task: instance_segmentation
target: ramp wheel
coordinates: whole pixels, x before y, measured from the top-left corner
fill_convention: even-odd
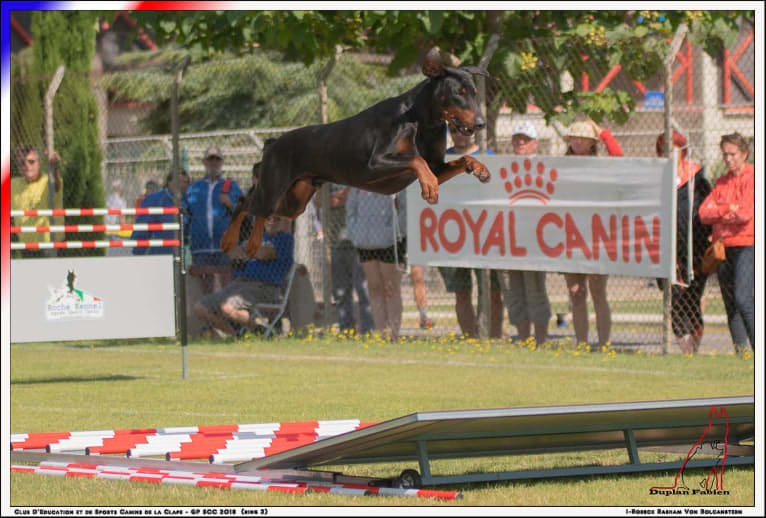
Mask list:
[[[395,482],[397,487],[404,488],[420,488],[422,483],[421,477],[417,471],[413,469],[408,469],[403,471]]]

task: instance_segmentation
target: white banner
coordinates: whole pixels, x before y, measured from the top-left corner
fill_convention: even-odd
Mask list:
[[[487,166],[493,176],[487,184],[480,183],[473,175],[461,174],[440,186],[438,203],[430,206],[421,198],[419,182],[412,183],[407,194],[408,261],[412,264],[502,269],[612,274],[667,278],[673,276],[675,260],[675,162],[664,158],[634,158],[562,157],[507,155],[483,155],[475,157]]]
[[[11,342],[52,341],[176,336],[173,256],[168,254],[121,257],[99,257],[16,259],[11,261]]]

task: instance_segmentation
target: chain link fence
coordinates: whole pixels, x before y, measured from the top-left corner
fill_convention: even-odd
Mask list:
[[[318,123],[346,118],[381,100],[405,92],[424,78],[418,70],[392,78],[385,73],[389,58],[363,54],[340,54],[331,64],[319,63],[309,66],[284,61],[277,53],[257,52],[248,56],[190,64],[179,84],[178,114],[180,165],[194,183],[206,177],[204,154],[214,145],[223,157],[222,178],[236,184],[235,192],[246,193],[253,181],[253,165],[261,160],[266,142],[295,127]],[[295,261],[305,266],[318,306],[313,317],[320,327],[326,318],[340,330],[368,331],[374,326],[373,313],[397,314],[399,305],[381,309],[381,297],[393,282],[401,297],[401,335],[422,334],[441,336],[460,333],[453,293],[448,292],[438,268],[406,266],[404,231],[396,222],[404,215],[402,197],[382,197],[329,185],[294,223]],[[511,130],[517,122],[528,122],[538,130],[540,155],[564,155],[567,147],[562,138],[567,127],[557,122],[547,123],[540,108],[557,103],[573,91],[586,100],[592,113],[598,113],[591,92],[612,92],[608,101],[636,107],[598,123],[611,131],[628,157],[656,157],[656,138],[665,131],[664,74],[637,81],[627,74],[636,67],[626,63],[609,64],[592,56],[598,46],[560,48],[554,40],[518,41],[517,60],[507,65],[528,72],[522,81],[501,76],[487,82],[487,148],[498,154],[511,154]],[[171,92],[182,55],[172,54],[126,64],[123,69],[88,78],[99,107],[96,123],[100,140],[99,184],[74,184],[64,175],[61,205],[70,207],[78,190],[98,188],[106,206],[136,207],[151,190],[163,189],[173,164],[173,136],[171,132]],[[752,142],[754,131],[754,51],[752,26],[743,21],[741,39],[716,60],[685,40],[673,61],[671,125],[688,140],[688,158],[702,165],[710,184],[725,171],[720,158],[719,142],[722,135],[738,131]],[[610,342],[615,346],[657,349],[662,342],[663,304],[657,279],[611,276],[607,284],[612,323]],[[24,115],[43,111],[27,105],[40,102],[23,81],[12,80],[12,145],[15,150],[28,143],[43,151],[45,120]],[[704,324],[703,351],[731,349],[726,314],[715,274],[700,288]],[[548,273],[546,287],[551,307],[550,340],[574,340],[569,298],[563,274]],[[393,269],[377,273],[360,262],[349,237],[361,224],[372,247],[386,249],[382,256]],[[231,275],[229,264],[222,266],[223,275],[212,283],[198,275],[199,286],[189,292],[189,306],[202,294],[221,287]],[[552,89],[550,69],[564,56],[578,67],[555,74],[556,87]],[[62,165],[74,159],[65,153],[67,142],[56,137],[55,146],[62,151]],[[589,300],[590,342],[595,343],[594,311]],[[517,336],[503,309],[503,334]],[[497,278],[506,299],[509,287],[506,272]],[[476,278],[472,290],[472,307],[480,306]],[[319,79],[328,70],[325,100]],[[11,167],[13,176],[22,176],[20,160]],[[37,78],[37,92],[53,78]],[[546,96],[546,92],[559,92],[562,97]],[[118,248],[108,253],[131,253]]]

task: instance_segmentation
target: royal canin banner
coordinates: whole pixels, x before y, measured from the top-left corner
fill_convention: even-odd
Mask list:
[[[412,183],[407,194],[407,235],[408,259],[411,264],[501,269],[591,273],[668,278],[674,276],[676,198],[674,161],[662,158],[636,158],[562,157],[510,155],[476,155],[477,159],[485,164],[491,173],[490,182],[482,183],[471,174],[461,174],[440,186],[438,203],[430,206],[421,198],[419,182]]]

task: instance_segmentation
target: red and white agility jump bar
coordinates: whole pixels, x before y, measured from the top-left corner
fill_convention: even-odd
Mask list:
[[[11,243],[11,250],[64,249],[105,248],[138,247],[165,247],[178,246],[180,241],[175,239],[158,239],[154,240],[133,240],[91,241],[50,242],[15,243]]]
[[[26,216],[92,216],[115,215],[141,215],[178,214],[179,210],[177,207],[146,207],[144,208],[110,209],[104,208],[95,209],[89,208],[59,209],[29,210],[12,210],[10,215],[13,217]]]
[[[21,465],[11,465],[11,472],[31,473],[56,476],[96,478],[157,483],[190,485],[198,487],[212,487],[222,489],[240,489],[262,491],[271,491],[303,494],[317,492],[355,496],[381,496],[435,498],[445,500],[461,499],[463,494],[453,491],[400,488],[374,487],[360,484],[332,483],[321,483],[270,478],[256,475],[182,471],[151,468],[112,466],[107,464],[75,463],[44,461],[37,466]]]
[[[118,248],[171,247],[178,246],[180,241],[176,239],[154,239],[150,240],[110,240],[88,241],[65,241],[43,242],[11,243],[11,250],[73,249],[94,248]],[[72,209],[24,210],[11,210],[11,216],[25,216],[29,217],[40,216],[77,216],[178,214],[178,207],[147,207],[145,208],[108,209],[90,209],[86,208]],[[59,232],[103,232],[126,230],[179,230],[181,226],[177,223],[153,223],[149,224],[81,225],[41,226],[11,226],[11,233],[25,233],[32,232],[36,233]]]
[[[128,467],[109,463],[109,453],[121,453],[135,458],[161,455],[172,461],[208,458],[211,464],[224,464],[232,461],[258,458],[375,424],[361,422],[356,419],[285,422],[157,428],[11,434],[11,451],[28,451],[45,448],[49,454],[85,450],[90,456],[84,455],[75,462],[41,461],[38,466],[12,465],[11,471],[57,476],[98,478],[213,487],[224,489],[242,489],[301,493],[320,492],[358,496],[368,495],[436,498],[446,500],[462,498],[459,492],[401,488],[376,487],[354,483],[326,483],[315,481],[276,479],[253,474],[225,473],[175,469],[179,464],[168,462],[160,467]]]
[[[139,231],[150,231],[179,230],[181,226],[177,223],[145,223],[141,224],[106,224],[84,225],[33,226],[11,226],[10,233],[36,233],[59,232],[112,232],[132,230]]]

